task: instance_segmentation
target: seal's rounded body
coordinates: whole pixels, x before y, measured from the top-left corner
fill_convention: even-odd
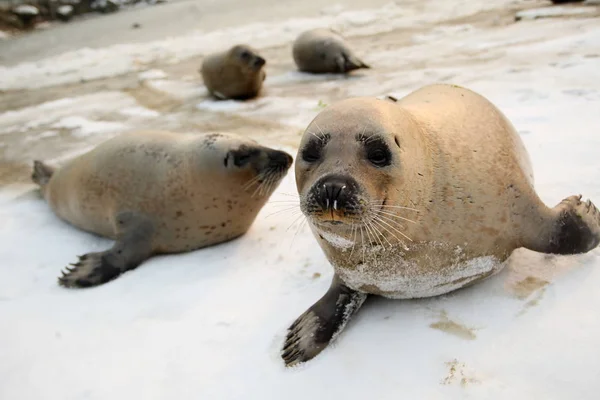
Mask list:
[[[551,209],[540,200],[533,187],[533,173],[525,147],[510,122],[495,106],[479,94],[453,85],[430,85],[422,88],[399,100],[364,98],[349,99],[325,108],[310,124],[302,140],[296,163],[296,178],[302,209],[316,238],[335,270],[335,277],[327,294],[296,320],[290,329],[282,356],[288,365],[307,360],[317,355],[344,326],[369,294],[396,298],[413,298],[439,295],[472,284],[497,272],[514,249],[524,247],[540,252],[560,254],[583,253],[595,248],[600,241],[600,213],[590,201],[581,202],[581,196],[570,196]]]
[[[152,254],[187,251],[230,240],[245,233],[268,198],[291,164],[291,157],[285,153],[259,146],[256,142],[235,135],[221,134],[187,134],[145,131],[125,134],[106,141],[89,152],[78,157],[55,171],[37,161],[33,179],[40,184],[44,197],[57,215],[80,229],[113,239],[131,251],[135,249],[137,264]],[[84,272],[82,267],[76,269],[80,283],[74,282],[68,275],[65,283],[84,287],[86,282],[80,275]]]
[[[376,219],[350,237],[348,232],[341,231],[346,242],[327,239],[340,233],[338,226],[311,224],[316,237],[341,279],[353,289],[394,298],[412,298],[439,295],[477,281],[498,271],[512,251],[536,237],[538,226],[529,218],[533,210],[545,210],[533,187],[533,174],[528,155],[522,142],[512,125],[499,110],[488,101],[473,91],[441,85],[424,88],[407,96],[396,103],[377,99],[354,99],[344,102],[344,114],[357,116],[356,125],[364,114],[361,110],[372,108],[378,114],[372,115],[398,152],[397,162],[390,165],[390,173],[377,172],[368,179],[364,165],[349,162],[336,167],[333,163],[322,167],[330,173],[345,173],[357,177],[361,184],[372,186],[368,191],[379,193],[368,201],[380,202],[384,205]],[[303,170],[299,168],[298,186],[302,192],[305,179]],[[331,122],[340,117],[332,109]],[[332,128],[319,122],[320,129],[327,130]]]
[[[304,32],[298,36],[293,45],[292,53],[295,63],[300,71],[312,73],[346,73],[358,69],[370,67],[359,59],[349,47],[343,37],[329,29],[319,28]]]
[[[264,69],[266,62],[257,52],[248,46],[244,45],[236,45],[227,51],[208,55],[204,60],[200,71],[205,85],[210,93],[218,99],[249,99],[257,96],[261,89],[266,76]]]

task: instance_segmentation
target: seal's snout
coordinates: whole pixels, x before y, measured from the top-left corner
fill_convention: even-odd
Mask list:
[[[269,167],[281,168],[285,168],[286,170],[292,165],[293,161],[293,157],[287,153],[282,151],[273,150],[268,153],[269,163]]]
[[[356,183],[352,178],[339,175],[329,175],[318,182],[314,188],[314,195],[315,201],[320,208],[327,213],[331,213],[332,217],[334,213],[342,213],[353,210],[356,205],[355,203]]]
[[[266,64],[266,60],[263,58],[259,56],[258,55],[255,59],[254,64],[255,67],[261,67]]]

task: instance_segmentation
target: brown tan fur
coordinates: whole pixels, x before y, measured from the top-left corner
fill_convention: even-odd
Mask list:
[[[514,249],[523,247],[542,252],[560,254],[584,253],[596,247],[600,241],[600,213],[590,201],[582,202],[580,196],[570,196],[551,209],[540,200],[533,187],[533,176],[528,154],[513,126],[495,106],[483,97],[467,89],[452,85],[431,85],[422,88],[397,101],[363,98],[349,99],[325,108],[309,125],[302,140],[296,163],[296,178],[302,208],[317,239],[336,273],[330,290],[291,326],[282,356],[288,365],[307,360],[319,353],[341,330],[369,294],[398,298],[412,298],[438,295],[472,284],[497,272]],[[352,194],[344,207],[324,208],[318,201],[318,189],[336,182],[339,200],[343,189]],[[389,164],[376,168],[367,155],[375,142],[390,150]],[[313,157],[307,150],[321,143],[320,157]]]
[[[293,45],[292,53],[295,63],[300,71],[312,73],[346,73],[358,69],[370,67],[358,58],[350,48],[343,37],[330,29],[319,28],[307,31],[298,36]]]
[[[123,217],[130,218],[131,213],[146,225],[145,232],[152,231],[147,254],[171,253],[191,250],[230,240],[245,233],[291,163],[291,157],[285,153],[259,146],[256,142],[235,135],[219,134],[183,134],[168,132],[143,131],[121,135],[104,143],[53,172],[47,182],[39,181],[43,196],[57,215],[78,228],[119,241]],[[256,179],[268,165],[272,153],[282,164],[261,187]],[[257,150],[245,166],[238,167],[233,163],[240,150],[248,148]]]
[[[247,99],[255,97],[259,94],[266,76],[264,69],[266,61],[254,50],[248,46],[244,45],[238,45],[225,52],[218,53],[207,56],[204,60],[201,69],[201,73],[205,85],[210,93],[214,96],[220,99]]]

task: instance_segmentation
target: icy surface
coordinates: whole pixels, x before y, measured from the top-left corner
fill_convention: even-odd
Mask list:
[[[326,13],[318,17],[308,18],[295,18],[277,22],[251,24],[243,26],[229,27],[209,32],[198,31],[184,36],[172,37],[153,42],[133,44],[120,44],[105,48],[95,49],[86,48],[61,54],[38,62],[22,63],[12,67],[0,67],[0,90],[41,87],[113,76],[139,70],[149,63],[160,60],[164,61],[169,60],[176,61],[198,55],[205,55],[233,45],[239,42],[253,43],[256,49],[285,44],[295,39],[298,34],[305,30],[325,26],[329,26],[348,36],[374,34],[417,24],[449,18],[457,18],[481,10],[502,4],[503,0],[496,0],[484,2],[475,2],[463,1],[458,8],[454,2],[435,0],[426,13],[414,7],[408,8],[399,3],[391,2],[384,7],[335,13]]]
[[[112,242],[82,232],[59,220],[27,184],[0,190],[0,399],[20,400],[111,399],[366,399],[597,399],[600,391],[600,249],[574,257],[547,256],[523,250],[515,252],[501,273],[475,286],[440,297],[410,301],[368,300],[331,347],[305,366],[286,370],[278,354],[289,325],[326,292],[333,272],[305,223],[293,212],[280,212],[297,191],[292,170],[244,237],[222,245],[185,254],[157,257],[106,285],[88,290],[65,290],[55,283],[60,270],[82,253],[106,249]],[[428,82],[451,82],[474,89],[492,100],[516,126],[531,156],[539,195],[550,206],[569,195],[581,193],[600,205],[600,169],[598,161],[600,114],[600,26],[596,18],[524,21],[506,26],[437,27],[412,37],[405,45],[368,51],[368,60],[378,68],[348,80],[282,72],[268,89],[268,96],[246,103],[189,98],[194,113],[222,113],[227,119],[244,118],[244,127],[255,119],[281,125],[263,125],[281,142],[300,139],[297,132],[334,96],[394,94],[398,98]],[[49,101],[0,114],[1,150],[12,156],[33,146],[43,146],[93,122],[114,122],[132,127],[184,118],[146,107],[124,92],[100,91],[94,94]],[[198,42],[183,37],[167,39],[154,50],[145,44],[89,50],[0,71],[0,87],[41,86],[76,80],[84,73],[131,71],[133,57],[166,58],[200,53]],[[301,26],[293,19],[284,33],[281,25],[241,26],[206,35],[206,49],[223,44],[228,34],[242,35],[264,31],[265,45],[287,42]],[[403,11],[400,5],[375,14],[393,26],[414,27],[433,17],[414,13],[394,21]],[[117,133],[105,132],[79,138],[79,145],[46,155],[51,159],[66,159],[87,150],[94,142]],[[356,35],[382,28],[362,13],[346,26]],[[192,95],[190,86],[166,84],[152,88],[183,98]],[[444,14],[458,3],[440,2],[439,8],[427,6],[427,11]],[[321,18],[329,22],[348,15],[334,8]],[[454,326],[470,333],[467,341],[442,326]],[[176,76],[152,81],[178,82]],[[322,21],[302,22],[309,28]],[[482,2],[472,1],[460,5],[474,6]],[[167,44],[177,44],[172,53]]]

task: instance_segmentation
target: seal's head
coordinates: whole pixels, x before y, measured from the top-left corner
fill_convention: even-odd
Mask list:
[[[246,45],[236,45],[229,50],[228,55],[230,60],[240,66],[244,69],[251,71],[258,71],[266,64],[266,60],[258,54],[255,50],[250,47]]]
[[[210,157],[211,169],[220,171],[223,178],[214,181],[221,185],[230,184],[238,190],[261,196],[270,195],[286,174],[293,162],[293,157],[286,152],[263,146],[251,139],[233,134],[216,133],[205,136],[202,145],[212,151],[204,152],[206,161]]]
[[[404,112],[398,105],[390,101],[373,98],[354,98],[326,107],[309,125],[302,139],[296,161],[296,179],[302,210],[311,224],[320,230],[343,235],[355,228],[373,223],[378,224],[380,230],[393,230],[392,215],[394,210],[410,203],[411,194],[416,188],[406,184],[413,181],[419,164],[419,154],[411,154],[417,146],[415,136],[410,133],[414,130],[414,124],[408,115],[404,118],[397,118],[397,113]],[[391,113],[395,113],[396,118],[389,118]]]

